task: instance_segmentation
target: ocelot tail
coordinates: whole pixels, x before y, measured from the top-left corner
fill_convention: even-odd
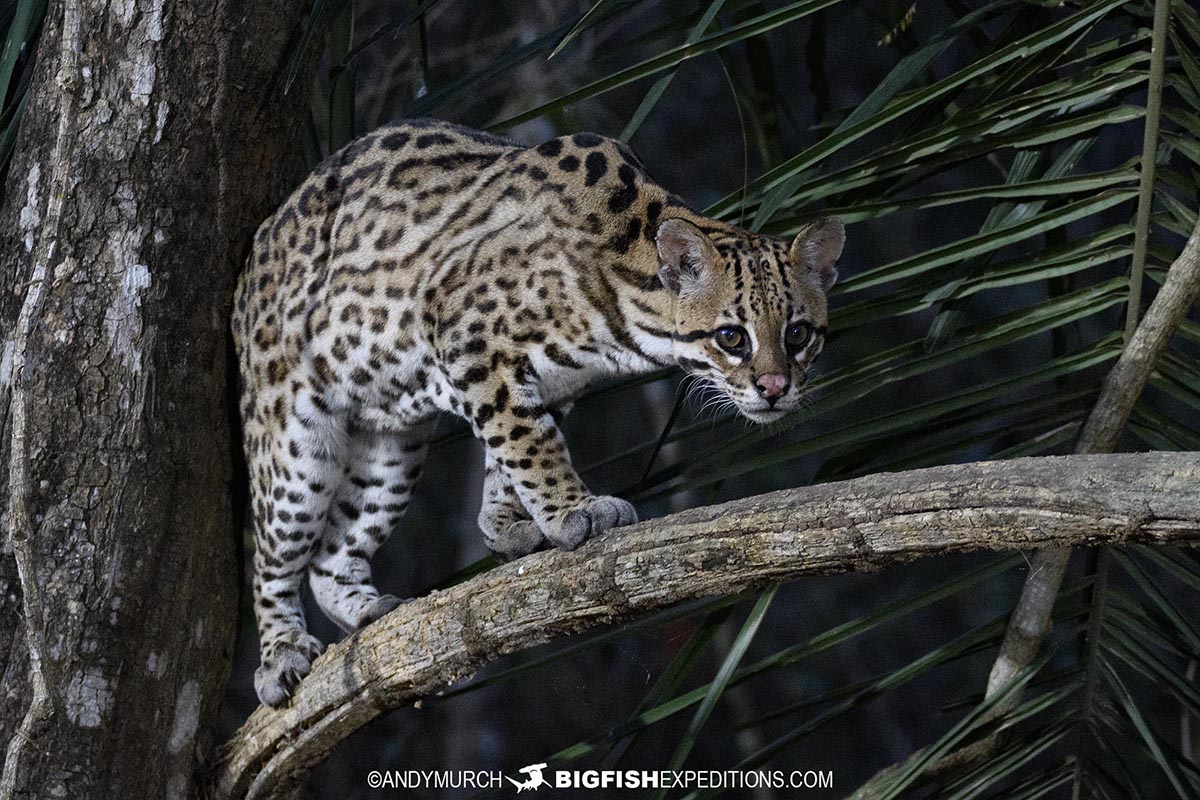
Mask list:
[[[370,560],[407,508],[439,411],[464,417],[486,450],[486,481],[478,520],[489,548],[504,558],[517,558],[546,544],[567,549],[637,518],[630,502],[589,492],[571,464],[558,423],[580,391],[596,380],[651,371],[672,363],[714,385],[750,420],[768,423],[797,408],[805,391],[806,373],[824,345],[829,290],[844,241],[843,225],[829,217],[807,225],[789,243],[701,216],[652,180],[636,157],[619,142],[584,132],[526,148],[484,133],[436,121],[407,121],[359,138],[319,166],[257,233],[252,255],[237,288],[232,326],[241,374],[241,400],[256,544],[254,586],[262,658],[254,683],[263,703],[283,705],[323,647],[307,630],[299,590],[306,575],[322,612],[347,631],[355,631],[399,605],[372,584]]]

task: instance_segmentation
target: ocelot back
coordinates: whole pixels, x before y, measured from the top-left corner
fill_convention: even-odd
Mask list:
[[[256,541],[254,590],[262,660],[255,677],[259,699],[270,705],[284,704],[323,646],[306,631],[299,589],[306,572],[320,609],[347,632],[360,628],[399,604],[373,587],[369,560],[406,510],[439,411],[464,417],[485,448],[487,475],[479,523],[490,549],[508,559],[550,544],[564,549],[637,518],[628,501],[591,494],[571,465],[558,424],[575,395],[597,379],[649,371],[671,363],[710,382],[749,419],[765,423],[796,409],[804,393],[807,370],[823,346],[827,295],[844,240],[841,222],[824,218],[807,226],[789,243],[702,217],[653,181],[633,154],[617,141],[582,133],[526,148],[483,133],[436,121],[409,121],[365,135],[325,161],[260,229],[236,294],[232,325],[242,378],[241,399]]]

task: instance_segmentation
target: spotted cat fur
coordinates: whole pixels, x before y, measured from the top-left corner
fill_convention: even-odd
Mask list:
[[[713,384],[753,421],[771,421],[796,408],[804,394],[806,371],[823,347],[828,292],[845,236],[840,221],[823,218],[803,228],[792,242],[754,234],[696,213],[652,180],[634,155],[617,141],[581,132],[530,148],[448,123],[417,120],[386,127],[351,143],[319,166],[257,233],[252,254],[237,287],[232,325],[241,378],[240,402],[255,535],[254,592],[262,655],[254,685],[262,702],[284,704],[323,647],[307,630],[299,590],[306,574],[322,612],[348,632],[377,619],[401,602],[372,586],[370,560],[409,504],[439,411],[465,417],[486,451],[486,479],[479,523],[489,548],[504,558],[519,557],[547,543],[565,549],[637,518],[628,501],[591,494],[571,465],[558,422],[580,390],[600,379],[651,371],[673,363]]]

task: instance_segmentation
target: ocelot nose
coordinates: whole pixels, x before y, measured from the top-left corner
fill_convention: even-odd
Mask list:
[[[778,398],[785,394],[789,387],[789,380],[786,375],[777,373],[766,373],[758,376],[755,380],[755,385],[760,395],[767,399],[770,405],[774,405]]]

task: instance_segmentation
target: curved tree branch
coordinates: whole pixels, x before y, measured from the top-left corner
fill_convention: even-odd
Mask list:
[[[222,749],[207,777],[209,791],[217,798],[285,797],[341,739],[376,716],[418,699],[499,657],[569,634],[648,613],[695,598],[733,593],[806,574],[879,569],[930,554],[1132,541],[1182,543],[1200,539],[1200,456],[1169,454],[1036,458],[925,469],[776,492],[720,505],[693,509],[612,532],[572,552],[546,551],[500,567],[457,586],[411,601],[363,631],[328,649],[285,709],[259,708]]]

